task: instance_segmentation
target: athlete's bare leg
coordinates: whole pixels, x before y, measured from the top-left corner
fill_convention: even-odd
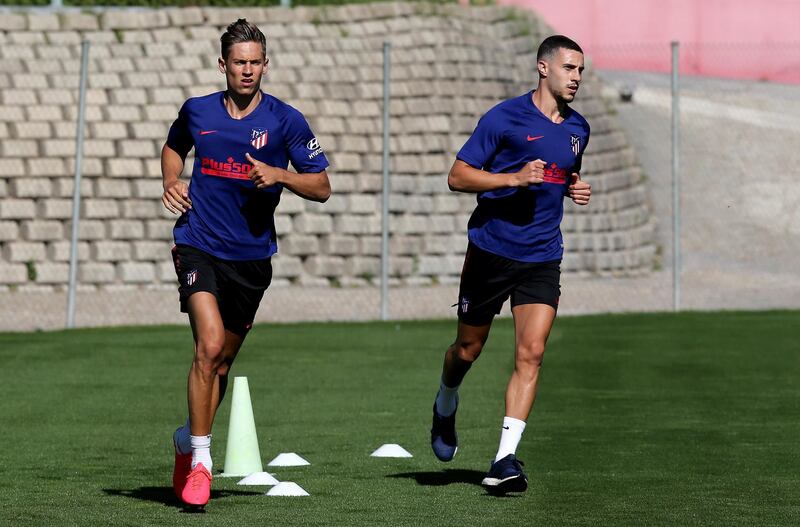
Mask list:
[[[198,292],[189,297],[188,309],[195,342],[195,354],[188,377],[188,400],[191,434],[197,436],[210,434],[216,411],[225,394],[227,387],[229,370],[244,340],[244,336],[225,330],[216,300],[212,293]]]
[[[431,446],[436,457],[440,460],[446,462],[452,460],[458,450],[458,442],[455,426],[455,414],[458,404],[458,388],[464,377],[480,354],[487,339],[491,326],[491,322],[482,326],[471,326],[459,321],[456,340],[448,349],[445,354],[442,375],[441,384],[434,403],[431,433]]]
[[[471,326],[459,321],[456,340],[450,346],[446,352],[443,365],[442,380],[446,386],[452,387],[459,386],[474,362],[478,358],[489,335],[491,323],[481,326]]]
[[[551,306],[544,304],[523,304],[511,308],[514,319],[516,340],[515,353],[515,368],[508,384],[505,400],[506,404],[506,416],[521,420],[526,421],[532,408],[536,395],[539,373],[543,358],[546,343],[556,315],[556,310]]]

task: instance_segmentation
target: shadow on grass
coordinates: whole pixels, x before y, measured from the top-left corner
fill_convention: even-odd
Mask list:
[[[164,504],[164,506],[173,506],[187,513],[198,512],[203,512],[203,509],[189,507],[182,503],[176,498],[172,487],[163,486],[159,487],[150,487],[141,487],[134,489],[102,489],[106,494],[112,496],[116,496]],[[235,496],[249,496],[263,494],[259,492],[234,490],[211,490],[211,500]]]
[[[441,471],[432,471],[410,472],[396,474],[392,474],[385,476],[391,478],[399,478],[414,479],[419,485],[428,486],[441,486],[459,483],[465,483],[480,486],[485,473],[476,470],[458,469],[445,469]]]
[[[419,485],[426,486],[444,486],[453,484],[464,483],[476,486],[485,490],[484,496],[511,498],[519,498],[520,494],[494,491],[483,487],[481,483],[486,473],[477,470],[457,469],[445,469],[441,471],[410,472],[386,475],[389,478],[395,478],[414,479]]]

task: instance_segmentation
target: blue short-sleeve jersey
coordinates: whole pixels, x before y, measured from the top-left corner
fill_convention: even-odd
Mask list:
[[[563,243],[560,226],[563,215],[563,200],[571,179],[571,173],[580,173],[582,156],[588,142],[590,130],[587,121],[577,112],[567,107],[563,122],[555,124],[533,104],[532,91],[521,96],[501,102],[486,113],[480,120],[474,132],[459,152],[457,158],[478,169],[493,173],[516,173],[528,162],[540,159],[546,162],[544,182],[526,187],[498,189],[477,194],[477,206],[468,223],[468,237],[471,242],[486,251],[514,260],[526,262],[541,262],[559,260],[563,254]]]
[[[287,169],[290,162],[298,173],[316,173],[327,169],[328,162],[305,118],[297,109],[262,91],[262,100],[255,110],[241,120],[231,118],[224,104],[224,91],[189,99],[184,104],[169,131],[167,145],[184,157],[194,146],[195,157],[189,194],[193,207],[177,220],[173,232],[176,243],[190,245],[223,259],[234,260],[251,260],[271,257],[277,250],[274,212],[280,200],[282,185],[276,185],[259,190],[247,175],[252,166],[245,157],[246,153],[270,166]]]

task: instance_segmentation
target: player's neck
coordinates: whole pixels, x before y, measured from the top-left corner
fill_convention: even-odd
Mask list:
[[[560,123],[564,120],[564,116],[567,108],[566,102],[557,98],[549,91],[540,85],[534,92],[532,97],[534,105],[538,108],[543,115],[555,123]]]
[[[234,119],[238,120],[242,119],[254,111],[258,106],[262,98],[261,90],[257,90],[253,95],[240,95],[228,89],[225,96],[225,106],[230,116]]]

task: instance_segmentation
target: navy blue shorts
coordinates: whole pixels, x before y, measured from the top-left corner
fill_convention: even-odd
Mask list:
[[[485,251],[470,243],[466,253],[459,290],[458,315],[460,321],[473,326],[481,326],[489,324],[500,311],[505,301],[510,297],[512,306],[527,304],[545,304],[557,309],[560,295],[560,260],[530,263],[513,260]]]
[[[173,247],[172,252],[173,260],[179,283],[179,293],[182,312],[188,312],[188,300],[191,295],[198,292],[208,292],[215,295],[225,329],[244,336],[251,327],[261,300],[272,279],[271,259],[237,261],[221,259],[191,246],[179,244]]]

